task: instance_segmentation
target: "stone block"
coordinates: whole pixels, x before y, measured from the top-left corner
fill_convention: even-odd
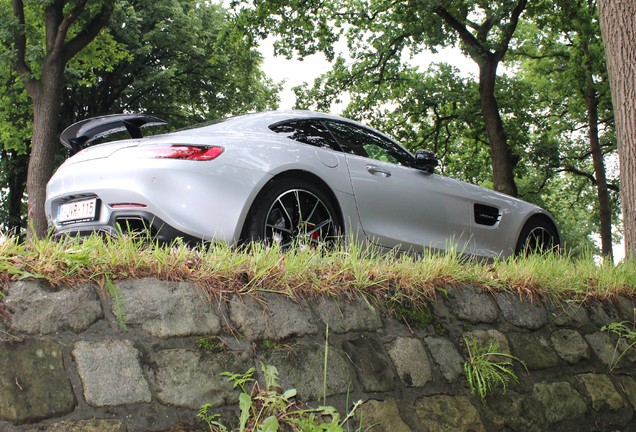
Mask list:
[[[499,391],[489,394],[486,403],[483,408],[492,424],[491,430],[496,431],[513,431],[542,432],[546,429],[542,427],[545,423],[539,403],[532,398],[509,389],[504,392]]]
[[[164,404],[193,409],[199,409],[201,405],[208,403],[215,407],[227,404],[237,404],[239,392],[233,388],[233,383],[223,376],[224,372],[243,374],[255,365],[246,353],[227,352],[219,353],[205,353],[199,350],[179,349],[168,349],[159,351],[153,355],[154,365],[154,379],[157,390],[157,399]]]
[[[31,334],[50,334],[67,330],[82,332],[99,319],[103,317],[101,302],[93,286],[83,285],[77,288],[54,291],[37,282],[24,281],[11,284],[5,302],[6,306],[12,311],[9,327],[16,331]]]
[[[520,298],[518,294],[501,292],[495,294],[496,301],[503,316],[509,323],[518,327],[532,330],[536,330],[546,325],[549,321],[545,306],[539,301],[534,302]]]
[[[297,390],[299,400],[308,401],[320,400],[324,395],[329,396],[347,393],[355,388],[355,376],[348,361],[340,350],[333,346],[328,346],[327,365],[326,388],[324,390],[324,375],[323,375],[325,359],[324,345],[312,344],[305,345],[293,345],[273,350],[268,355],[268,363],[278,368],[280,384],[285,390],[293,388]]]
[[[583,360],[589,359],[591,354],[591,349],[582,336],[577,331],[569,329],[561,329],[552,333],[550,337],[552,344],[557,354],[561,359],[570,364],[575,364]]]
[[[598,359],[604,364],[609,367],[611,367],[619,355],[615,353],[615,346],[612,342],[609,335],[605,332],[597,332],[595,333],[585,335],[585,339]]]
[[[8,420],[16,423],[31,422],[49,418],[60,417],[72,411],[77,404],[70,380],[67,376],[63,363],[62,347],[54,342],[30,339],[23,342],[5,343],[0,345],[0,420]]]
[[[624,391],[628,401],[631,403],[633,409],[636,410],[636,380],[629,376],[619,376],[619,380],[621,387]]]
[[[467,285],[459,286],[448,289],[448,301],[450,309],[458,319],[472,323],[492,323],[498,318],[499,314],[496,303],[491,293],[485,292],[479,288]]]
[[[342,347],[348,357],[353,363],[356,374],[365,392],[379,392],[392,391],[396,385],[396,377],[391,363],[386,355],[382,346],[379,342],[371,338],[361,336],[356,338],[346,340],[342,342]]]
[[[330,298],[320,298],[311,303],[314,309],[324,324],[329,326],[329,331],[335,333],[342,333],[358,331],[374,331],[382,327],[382,321],[379,311],[362,299],[342,301]]]
[[[161,281],[150,278],[138,280],[127,280],[117,284],[123,309],[124,320],[127,325],[139,326],[144,330],[153,335],[162,338],[217,334],[221,331],[220,320],[212,304],[206,299],[195,285],[184,282],[175,282]],[[117,315],[116,305],[113,301],[113,313]]]
[[[356,412],[356,416],[360,423],[363,431],[368,429],[373,432],[411,432],[411,428],[405,423],[400,414],[397,401],[391,397],[387,397],[384,401],[372,400],[367,401],[358,408]]]
[[[565,327],[580,328],[589,324],[589,315],[586,308],[576,303],[562,303],[546,302],[546,308],[550,320],[556,325],[560,327]]]
[[[458,431],[485,432],[486,430],[483,424],[480,416],[477,410],[465,396],[436,395],[420,398],[416,400],[414,408],[418,419],[426,432],[454,432]]]
[[[464,372],[463,366],[464,360],[454,344],[449,339],[442,337],[431,337],[425,337],[425,341],[435,362],[440,369],[445,379],[449,382],[453,382],[461,376]]]
[[[318,333],[318,328],[311,312],[303,303],[299,303],[279,294],[265,294],[260,300],[252,296],[243,298],[234,298],[230,303],[229,309],[230,319],[244,336],[250,341],[268,339],[280,340],[294,336],[312,335]]]
[[[636,299],[630,298],[620,295],[613,301],[614,306],[620,315],[623,320],[634,322],[636,321]]]
[[[432,372],[426,351],[422,343],[419,339],[398,337],[395,341],[387,345],[387,351],[397,371],[398,375],[404,384],[408,387],[422,387],[432,380]]]
[[[530,370],[537,370],[557,366],[559,363],[559,359],[550,342],[546,337],[535,333],[509,333],[508,338],[512,346],[514,355],[525,363],[526,367]]]
[[[587,411],[587,407],[581,395],[567,382],[560,382],[548,383],[543,382],[534,384],[533,395],[543,406],[547,422],[554,424],[563,421],[580,419]]]
[[[607,409],[611,411],[616,411],[624,407],[625,403],[620,395],[616,390],[608,375],[586,373],[577,376],[584,386],[592,401],[592,408],[596,411]]]
[[[613,322],[620,322],[622,319],[613,304],[609,302],[599,301],[592,301],[586,305],[590,318],[590,320],[594,326],[599,328],[605,325],[611,324]]]
[[[498,345],[498,352],[509,355],[512,355],[506,336],[502,333],[494,329],[487,330],[476,330],[464,333],[464,338],[469,341],[473,340],[481,347],[487,348],[492,344]],[[510,362],[510,359],[502,357],[499,361]],[[461,344],[464,344],[463,339]]]
[[[113,406],[138,403],[149,403],[151,399],[151,393],[139,362],[139,354],[130,341],[126,340],[111,340],[96,342],[80,341],[75,344],[72,354],[77,366],[77,370],[82,382],[84,395],[86,402],[96,407]]]
[[[5,432],[24,432],[23,428],[18,429],[18,427],[8,422],[7,422],[0,420],[0,431]]]

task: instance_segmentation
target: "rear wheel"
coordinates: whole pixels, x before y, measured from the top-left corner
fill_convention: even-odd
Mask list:
[[[340,238],[342,227],[335,209],[328,196],[312,184],[304,180],[281,180],[273,183],[258,196],[247,222],[246,231],[246,241],[262,241],[269,245],[278,245],[284,250],[297,245],[302,245],[316,246],[322,244],[332,244]]]
[[[559,245],[558,233],[552,224],[542,219],[532,219],[526,223],[522,230],[517,243],[516,250],[516,255],[523,255],[527,256],[533,254],[539,254],[558,251]]]

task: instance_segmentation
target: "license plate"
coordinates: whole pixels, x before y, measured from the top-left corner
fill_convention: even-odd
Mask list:
[[[60,205],[58,209],[58,220],[60,223],[75,222],[93,220],[96,218],[97,210],[97,198],[84,200],[67,203]]]

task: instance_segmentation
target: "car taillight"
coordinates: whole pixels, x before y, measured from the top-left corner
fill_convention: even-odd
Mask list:
[[[214,146],[175,145],[147,145],[149,146],[129,147],[116,152],[117,157],[136,158],[178,159],[183,160],[208,161],[216,158],[223,153],[224,147]]]

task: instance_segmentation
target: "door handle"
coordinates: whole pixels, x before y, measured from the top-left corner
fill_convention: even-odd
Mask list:
[[[366,167],[367,171],[373,175],[379,175],[385,177],[389,177],[391,176],[391,172],[385,169],[372,165],[367,165]]]

